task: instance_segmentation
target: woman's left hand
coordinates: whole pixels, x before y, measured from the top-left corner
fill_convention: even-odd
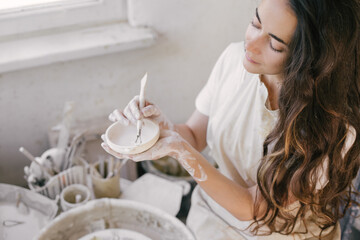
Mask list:
[[[103,134],[101,139],[104,141],[101,145],[106,152],[112,155],[117,158],[122,159],[130,159],[136,162],[147,160],[156,160],[161,158],[165,156],[170,156],[178,160],[180,154],[184,151],[184,147],[187,143],[177,132],[170,130],[164,129],[160,129],[160,136],[156,144],[146,151],[142,153],[136,154],[122,154],[115,151],[110,148],[106,142]]]

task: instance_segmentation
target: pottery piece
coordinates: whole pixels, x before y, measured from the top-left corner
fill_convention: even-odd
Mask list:
[[[104,198],[90,201],[84,205],[70,210],[61,214],[42,230],[33,240],[76,240],[91,233],[108,229],[125,229],[139,233],[151,239],[162,240],[172,240],[177,239],[196,240],[191,232],[180,220],[157,208],[149,205],[133,201],[118,199]]]
[[[51,199],[55,199],[57,195],[60,195],[61,191],[67,186],[73,184],[81,184],[85,185],[86,183],[86,170],[85,166],[75,166],[73,167],[68,169],[57,174],[57,175],[53,176],[48,180],[44,186],[40,187],[35,185],[32,182],[28,182],[28,185],[31,190],[46,196]]]
[[[61,193],[60,198],[61,207],[63,211],[66,211],[72,208],[80,206],[86,203],[90,200],[91,194],[89,188],[84,185],[78,184],[74,184],[66,187],[65,187]]]
[[[106,141],[110,148],[119,153],[124,154],[135,154],[143,152],[147,150],[153,146],[159,138],[160,130],[158,124],[148,119],[143,119],[143,124],[141,132],[141,140],[142,140],[140,144],[135,143],[136,138],[137,134],[137,130],[136,125],[131,124],[126,126],[118,122],[113,123],[106,131],[105,135]]]

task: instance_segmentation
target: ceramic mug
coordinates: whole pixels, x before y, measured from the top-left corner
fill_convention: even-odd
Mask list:
[[[61,193],[60,197],[60,201],[61,207],[63,211],[66,211],[70,209],[84,204],[88,202],[90,199],[91,194],[89,188],[84,185],[80,184],[73,184],[64,188]]]

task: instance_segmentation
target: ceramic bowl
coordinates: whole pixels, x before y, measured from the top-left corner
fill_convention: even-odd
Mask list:
[[[150,205],[134,201],[119,199],[102,198],[102,199],[93,200],[88,202],[84,205],[69,210],[61,214],[41,230],[34,240],[77,240],[89,234],[108,229],[122,229],[135,232],[153,240],[195,240],[195,238],[190,230],[178,219],[166,212]]]
[[[105,132],[105,137],[106,141],[110,148],[117,152],[121,154],[135,154],[143,152],[147,150],[153,146],[157,141],[159,137],[160,131],[158,124],[148,119],[143,119],[143,125],[141,133],[141,138],[142,142],[139,144],[135,143],[137,132],[136,125],[132,124],[126,126],[118,122],[113,123]]]
[[[133,231],[122,229],[105,229],[107,230],[98,231],[94,233],[92,233],[81,238],[78,240],[92,240],[96,239],[107,240],[121,239],[132,240],[152,240],[142,234]]]

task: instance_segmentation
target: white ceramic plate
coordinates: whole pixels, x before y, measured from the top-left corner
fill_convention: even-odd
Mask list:
[[[143,152],[149,149],[155,144],[159,137],[160,130],[158,124],[148,119],[143,119],[144,124],[142,128],[141,135],[142,142],[138,146],[135,142],[137,133],[136,125],[131,124],[127,126],[123,125],[119,122],[113,123],[106,131],[105,135],[106,141],[110,148],[119,153],[124,154],[135,154]]]
[[[3,240],[26,239],[31,239],[51,220],[55,217],[58,209],[56,202],[49,199],[41,195],[21,187],[5,184],[0,184],[0,239]]]
[[[89,234],[79,239],[80,240],[113,240],[117,239],[136,240],[152,240],[142,234],[130,230],[120,229],[105,229],[107,230],[98,231],[94,233]]]

